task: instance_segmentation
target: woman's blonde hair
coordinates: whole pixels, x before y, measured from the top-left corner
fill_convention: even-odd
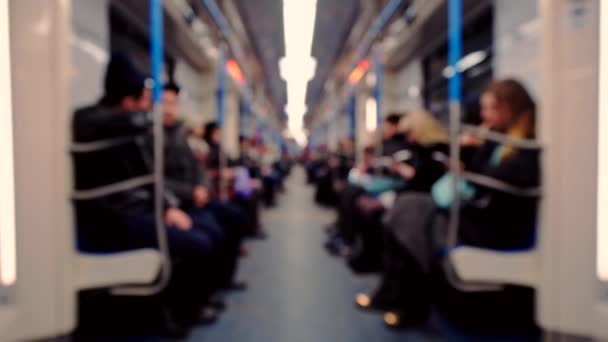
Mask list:
[[[422,111],[416,111],[403,117],[399,126],[401,132],[406,133],[415,140],[418,144],[426,146],[443,143],[448,143],[449,139],[447,131],[437,119],[429,112],[421,110]]]
[[[510,121],[505,129],[504,133],[514,138],[523,139],[535,139],[536,105],[534,101],[523,85],[517,81],[510,79],[496,81],[489,84],[485,89],[484,94],[490,94],[495,97],[499,105],[507,107],[512,116]],[[501,161],[510,157],[516,152],[516,148],[509,145],[505,145],[501,152],[500,159]]]

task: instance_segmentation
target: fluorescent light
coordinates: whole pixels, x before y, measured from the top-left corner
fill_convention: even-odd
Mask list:
[[[597,274],[600,279],[604,281],[608,281],[608,181],[608,147],[608,119],[606,116],[608,113],[608,19],[600,20],[600,61],[599,65],[600,69],[599,100],[598,117],[599,121],[598,126],[598,137],[599,141],[598,148],[598,187],[597,212]],[[608,18],[608,1],[600,1],[600,18]]]
[[[456,68],[460,72],[464,72],[473,67],[484,61],[488,56],[488,52],[481,50],[470,53],[457,62]],[[452,66],[447,66],[442,73],[445,78],[450,78],[454,76],[455,72]]]
[[[303,116],[306,111],[306,103],[305,99],[308,81],[313,77],[317,62],[310,56],[313,38],[317,1],[284,0],[283,4],[284,14],[286,57],[280,61],[280,69],[282,77],[287,81],[288,95],[288,103],[286,109],[289,119],[288,125],[295,139],[302,145],[307,141],[303,129]]]
[[[457,65],[459,71],[463,72],[478,64],[482,62],[486,59],[488,55],[486,51],[481,50],[479,51],[473,52],[467,55],[460,60]]]
[[[366,102],[365,120],[366,124],[366,129],[368,132],[372,132],[376,131],[377,127],[377,104],[375,99],[373,98],[368,98]]]
[[[8,0],[0,0],[0,75],[4,75],[0,79],[0,139],[4,140],[0,142],[0,189],[3,189],[0,193],[0,284],[7,286],[12,285],[16,279],[15,203],[14,165],[12,107],[11,76],[10,58],[9,11]]]

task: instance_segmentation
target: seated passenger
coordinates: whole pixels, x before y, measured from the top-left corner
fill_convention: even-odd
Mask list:
[[[130,58],[116,52],[109,63],[105,79],[105,94],[99,103],[76,111],[72,122],[73,138],[76,143],[87,143],[116,138],[133,138],[124,144],[93,152],[74,154],[75,188],[81,192],[106,186],[137,177],[148,175],[152,172],[150,135],[152,123],[150,93],[144,86],[145,80]],[[78,237],[82,248],[95,251],[113,251],[157,247],[154,208],[154,189],[150,186],[142,186],[75,203]],[[222,271],[214,261],[216,247],[204,222],[195,221],[179,208],[179,200],[167,191],[164,202],[165,210],[163,214],[170,250],[174,259],[178,261],[175,274],[188,273],[189,280],[177,283],[173,277],[167,304],[178,321],[185,324],[198,320],[200,307],[218,286],[214,281]]]
[[[335,153],[330,151],[326,151],[326,155],[324,159],[321,163],[321,167],[318,169],[317,180],[317,188],[315,194],[315,201],[320,205],[332,208],[338,204],[338,195],[335,187],[341,160],[338,153]]]
[[[235,191],[234,202],[238,205],[245,211],[248,218],[247,233],[250,237],[262,239],[268,237],[262,226],[260,219],[260,193],[262,189],[261,172],[260,167],[252,147],[252,141],[244,136],[239,136],[240,155],[238,159],[235,163],[241,170],[241,174],[237,173],[237,177],[235,181]]]
[[[431,269],[437,264],[438,252],[446,241],[448,221],[448,210],[452,200],[451,187],[440,180],[433,187],[433,196],[427,194],[407,193],[400,197],[386,217],[385,256],[387,261],[380,286],[373,297],[358,295],[356,301],[359,306],[387,311],[385,322],[391,326],[409,326],[425,322],[429,316],[431,296],[429,290]],[[520,197],[496,190],[463,182],[461,186],[463,201],[459,225],[458,238],[461,243],[489,248],[510,248],[528,240],[536,220],[537,200]],[[491,83],[484,92],[481,99],[482,112],[485,127],[515,138],[534,139],[536,104],[521,84],[510,79]],[[465,170],[487,176],[521,188],[534,188],[539,186],[540,180],[539,155],[537,151],[518,149],[508,144],[500,144],[486,140],[475,153],[472,159],[465,163]]]
[[[394,198],[399,194],[415,191],[425,193],[430,192],[432,184],[445,173],[445,167],[442,162],[434,160],[434,153],[447,153],[448,136],[446,131],[437,120],[429,112],[419,111],[407,115],[401,120],[399,129],[406,137],[407,141],[402,144],[401,149],[392,155],[388,175],[393,178],[398,179],[401,185],[378,196],[363,195],[358,200],[358,210],[353,211],[355,225],[353,227],[358,240],[359,249],[357,255],[353,255],[349,261],[349,265],[355,270],[380,270],[382,265],[382,216],[386,210],[391,208]],[[399,145],[394,143],[393,151],[399,149]]]
[[[209,148],[209,152],[206,159],[205,167],[209,175],[210,179],[212,197],[226,201],[228,201],[232,195],[232,184],[234,180],[234,161],[222,150],[221,145],[222,133],[219,125],[215,122],[210,122],[204,125],[203,133],[203,137]]]
[[[201,166],[205,164],[207,156],[209,153],[209,149],[206,143],[203,139],[204,131],[203,127],[195,123],[190,123],[188,133],[188,141],[189,145],[193,152],[198,162]]]
[[[220,247],[221,259],[226,261],[223,287],[230,288],[234,287],[234,278],[236,271],[239,251],[243,236],[243,230],[246,223],[242,212],[237,208],[228,204],[215,201],[210,198],[206,176],[189,145],[187,132],[183,123],[178,120],[179,109],[178,104],[179,87],[174,82],[164,85],[163,96],[163,120],[165,136],[165,181],[168,191],[176,195],[180,202],[180,208],[186,212],[195,220],[203,222],[209,229],[209,234]]]
[[[367,255],[368,253],[363,251],[363,246],[354,252],[351,247],[361,241],[360,227],[368,222],[357,223],[362,218],[355,213],[361,210],[359,200],[367,193],[373,193],[379,188],[376,180],[382,178],[380,186],[387,190],[386,184],[390,183],[388,189],[392,189],[396,183],[390,182],[384,182],[385,178],[390,172],[389,167],[378,168],[378,162],[373,147],[369,147],[364,154],[364,161],[357,167],[352,169],[348,176],[349,184],[339,196],[337,203],[338,214],[335,233],[325,245],[331,253],[356,258],[360,255]],[[382,137],[381,156],[389,158],[396,153],[409,147],[405,137],[399,130],[399,123],[402,117],[398,114],[391,114],[386,117],[382,126]],[[368,265],[367,256],[361,260],[361,267],[355,265],[354,270],[359,272],[376,271],[379,263],[378,257],[373,257],[374,261]],[[378,248],[373,248],[373,255],[378,255]]]
[[[267,144],[263,143],[260,146],[260,173],[262,181],[262,200],[266,208],[272,208],[276,206],[277,195],[279,188],[279,180],[277,175],[273,166],[275,161],[273,154],[270,148]]]
[[[330,237],[328,241],[325,245],[331,254],[343,256],[349,256],[351,252],[351,247],[354,243],[355,238],[354,225],[355,215],[351,215],[357,209],[357,199],[366,192],[363,185],[367,180],[371,178],[374,171],[374,162],[376,158],[375,150],[373,146],[369,146],[364,149],[362,160],[358,165],[350,170],[348,177],[348,182],[344,189],[340,194],[337,209],[337,219],[334,225],[330,229]]]

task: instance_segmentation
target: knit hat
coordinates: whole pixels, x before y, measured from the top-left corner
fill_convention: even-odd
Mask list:
[[[120,52],[114,52],[111,57],[106,73],[104,83],[104,87],[105,93],[103,102],[109,105],[116,105],[126,97],[131,96],[136,97],[140,97],[145,87],[145,77],[142,73],[136,66],[130,56]]]

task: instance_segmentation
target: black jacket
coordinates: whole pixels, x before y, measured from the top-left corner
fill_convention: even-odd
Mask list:
[[[530,240],[536,225],[538,199],[517,196],[496,190],[477,185],[474,199],[463,208],[461,238],[469,243],[496,248],[508,248],[517,246]],[[540,152],[532,150],[516,150],[514,154],[497,165],[492,164],[491,159],[497,144],[493,142],[485,142],[477,151],[470,162],[466,166],[465,170],[494,178],[503,182],[522,188],[535,188],[540,186]]]
[[[261,172],[259,164],[257,163],[255,159],[245,152],[242,151],[240,157],[235,161],[235,165],[243,167],[247,169],[251,178],[260,178],[261,176]]]
[[[188,138],[186,129],[182,124],[178,124],[171,127],[165,127],[165,145],[164,149],[165,163],[165,179],[166,187],[169,191],[177,196],[182,207],[189,207],[193,205],[193,194],[195,186],[207,186],[203,170],[193,153],[188,143]]]
[[[73,154],[75,183],[76,190],[88,190],[112,184],[139,176],[150,175],[153,170],[151,126],[152,128],[152,116],[148,113],[139,112],[123,113],[117,113],[108,108],[101,105],[94,105],[76,111],[72,122],[73,138],[75,142],[83,143],[122,137],[135,137],[131,142],[99,151],[88,153],[77,153]],[[77,221],[86,220],[80,214],[79,208],[93,206],[102,212],[125,216],[138,213],[149,212],[153,210],[153,193],[154,187],[150,185],[88,201],[80,201],[76,203],[77,213]],[[176,206],[180,203],[172,194],[167,192],[165,198],[165,206]]]
[[[429,193],[432,186],[446,171],[446,167],[444,163],[435,159],[434,154],[439,152],[447,156],[449,147],[445,144],[437,144],[426,146],[415,144],[410,144],[409,149],[412,154],[411,160],[405,162],[416,169],[415,175],[412,179],[408,180],[404,187],[400,188],[398,192],[412,191]]]
[[[393,155],[400,150],[407,149],[410,145],[405,135],[401,134],[397,134],[392,137],[388,139],[383,140],[382,145],[382,150],[381,156],[388,157]]]
[[[220,167],[221,158],[223,158],[225,163],[226,163],[225,167],[233,167],[238,166],[237,161],[232,159],[223,151],[221,149],[220,145],[207,141],[209,148],[209,152],[206,165],[208,169],[214,170],[218,170]]]

